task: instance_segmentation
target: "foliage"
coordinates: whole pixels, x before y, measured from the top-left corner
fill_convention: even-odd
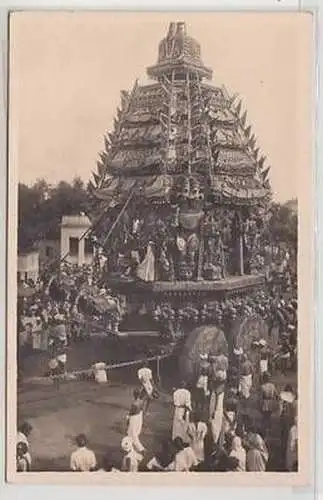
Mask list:
[[[86,188],[82,180],[76,177],[71,184],[62,180],[55,186],[51,186],[43,179],[39,179],[30,187],[24,184],[20,183],[18,189],[18,245],[19,251],[25,251],[35,247],[40,239],[55,239],[59,238],[60,230],[59,226],[63,215],[73,215],[82,212],[86,213],[88,206],[88,196]]]
[[[51,186],[43,179],[39,179],[30,187],[24,184],[19,183],[18,234],[19,251],[27,250],[34,247],[40,239],[58,239],[60,232],[60,223],[63,215],[73,215],[82,212],[87,213],[89,209],[89,203],[88,188],[79,177],[76,177],[71,184],[65,181],[60,181],[56,186]],[[297,200],[291,200],[283,204],[273,202],[270,208],[266,239],[272,243],[284,243],[290,247],[297,248]]]
[[[271,240],[274,243],[284,243],[289,246],[297,247],[298,222],[297,211],[297,200],[291,200],[283,204],[275,203],[272,204],[270,212],[271,212],[269,222],[268,230],[270,234]]]

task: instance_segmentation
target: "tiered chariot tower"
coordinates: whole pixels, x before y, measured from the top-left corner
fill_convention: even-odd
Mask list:
[[[217,87],[205,82],[212,79],[212,70],[202,63],[200,43],[188,36],[184,22],[171,23],[166,37],[159,44],[157,63],[146,70],[153,83],[141,86],[136,82],[131,92],[121,91],[121,105],[114,123],[114,130],[105,136],[105,147],[91,185],[93,230],[107,258],[106,277],[109,287],[123,296],[125,306],[120,324],[135,326],[139,322],[142,329],[155,327],[173,343],[184,338],[184,364],[189,371],[198,352],[219,349],[219,344],[230,350],[237,344],[248,345],[253,337],[266,335],[265,323],[252,304],[252,296],[261,297],[264,280],[263,235],[270,192],[268,172],[261,157],[241,102],[229,95],[224,87]]]

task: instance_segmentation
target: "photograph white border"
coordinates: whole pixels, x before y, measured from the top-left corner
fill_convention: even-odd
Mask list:
[[[311,288],[311,279],[308,279],[308,273],[306,278],[305,274],[303,277],[309,286],[308,294],[307,296],[309,301],[308,305],[307,310],[309,316],[312,310],[314,313],[314,308],[310,306],[314,304],[313,294]],[[123,486],[127,483],[134,487],[134,486],[138,485],[142,486],[142,475],[132,475],[130,479],[129,483],[123,475],[121,479]],[[53,474],[55,475],[55,485],[61,482],[57,481],[57,477],[56,477],[58,473],[35,473],[37,476],[37,483],[39,483],[38,479],[41,474],[46,481],[47,484],[53,484],[52,478],[50,476]],[[11,252],[16,245],[16,235],[13,235],[12,232],[8,234],[8,244],[11,245],[8,249],[8,256],[10,260],[10,255],[14,255]],[[310,212],[306,212],[306,217],[304,216],[303,222],[300,220],[300,228],[302,228],[302,224],[306,224],[306,220],[311,220],[310,224],[314,224],[313,218],[314,202],[313,205],[308,206]],[[266,497],[265,491],[263,488],[268,481],[264,481],[264,476],[261,474],[256,478],[257,486],[262,486],[261,493],[260,491],[256,492],[257,496],[260,494]],[[305,256],[303,253],[303,257],[307,258],[309,262],[313,262],[313,248],[308,248],[312,245],[307,245],[307,250],[305,247]],[[289,487],[287,487],[286,478],[282,477],[282,481],[275,481],[275,487],[279,484],[285,484],[284,493],[284,498],[288,497],[288,493]],[[221,485],[220,474],[222,477],[222,474],[216,473],[215,481],[212,485],[217,487]],[[308,194],[311,200],[314,200],[314,192],[313,187],[309,181],[309,190]],[[11,291],[8,297],[8,313],[13,310],[14,304],[10,299]],[[216,493],[219,494],[223,493],[223,494],[227,495],[231,498],[228,488],[222,489],[221,487],[221,491],[217,490]],[[49,6],[53,8],[58,7],[63,8],[67,5],[63,5],[62,2],[58,3],[51,3]],[[243,491],[245,495],[248,491],[248,498],[253,498],[251,488],[246,487]],[[4,183],[0,185],[4,192],[2,193],[1,200],[5,201],[6,198],[5,195],[6,184]],[[5,317],[5,306],[4,308],[5,301],[3,300],[0,307],[0,313],[2,319],[2,313]],[[78,7],[82,7],[82,9],[87,9],[89,6],[83,3],[84,4],[79,3],[73,3],[73,7],[77,5]],[[158,474],[158,479],[162,481],[163,487],[167,483],[165,475],[163,473],[162,478]],[[224,478],[226,482],[232,483],[231,474],[226,473]],[[10,203],[11,207],[16,203],[16,197],[9,196]],[[16,263],[9,261],[10,265],[10,274],[13,274],[14,277],[17,274],[12,272],[12,266],[16,266]],[[13,177],[10,176],[9,186],[13,186],[16,181]],[[178,478],[176,478],[176,482],[182,484],[184,479],[182,475]],[[225,2],[225,8],[221,3],[221,10],[228,10],[228,4],[229,2]],[[91,5],[91,10],[99,8],[100,9],[102,2],[95,6]],[[233,4],[233,8],[231,4],[230,8],[237,9],[237,4],[240,2],[231,2],[229,3]],[[309,233],[307,233],[308,243],[312,242],[312,235]],[[295,7],[295,2],[284,2],[288,4],[293,3],[293,6],[289,5],[289,10]],[[1,25],[6,23],[2,23],[4,11],[1,11],[0,14]],[[5,209],[2,212],[3,218],[2,216],[1,222],[5,222]],[[306,497],[310,492],[311,488],[309,485],[306,489]],[[150,473],[149,476],[149,482],[154,480],[153,479],[154,474]],[[6,58],[2,55],[1,59],[5,66],[6,66]],[[312,475],[310,470],[309,473],[309,482],[308,484],[312,483],[311,477]],[[187,486],[188,482],[189,477],[185,474],[185,483]],[[166,8],[167,3],[163,3],[164,10],[174,10],[172,9]],[[311,329],[310,322],[303,326],[309,326],[309,330],[311,333],[313,329]],[[39,10],[45,3],[43,2],[41,6],[38,2],[37,6]],[[273,4],[273,2],[265,2],[268,10],[269,4]],[[314,268],[311,264],[311,268],[310,275],[314,272]],[[250,485],[250,476],[249,479],[245,484],[246,486]],[[266,473],[266,477],[270,479],[271,473]],[[203,483],[205,483],[205,473],[202,474],[203,479]],[[274,491],[271,489],[270,496],[275,495]],[[235,474],[234,479],[235,484],[237,484],[237,478]],[[203,487],[203,495],[208,491]],[[291,478],[290,481],[292,481],[292,476],[295,474],[287,474]],[[89,484],[89,481],[84,478],[85,484]],[[12,418],[12,412],[11,414],[11,418],[14,422],[14,428],[16,420]],[[257,2],[258,10],[261,4],[260,2]],[[112,485],[112,482],[110,480],[106,484]],[[300,272],[300,281],[304,281],[301,278],[302,272]],[[1,119],[1,125],[6,122]],[[58,492],[55,487],[55,497]],[[176,488],[175,494],[179,493],[178,489]],[[114,494],[110,489],[108,494]],[[312,427],[314,431],[314,427],[313,422],[311,422]],[[34,474],[34,473],[30,473],[30,479]],[[161,495],[165,491],[164,488],[161,491]],[[3,153],[1,153],[0,159],[2,160]],[[280,476],[285,475],[284,473],[279,473]],[[69,2],[68,7],[71,8],[71,4]],[[3,170],[4,174],[6,171],[6,167]],[[277,476],[277,473],[273,473],[274,476]],[[241,498],[241,491],[238,496]],[[309,272],[309,267],[305,269]],[[3,163],[1,160],[1,169]],[[302,220],[302,214],[299,215]],[[6,249],[2,248],[0,249],[3,251]],[[304,295],[304,289],[301,294]],[[201,481],[198,482],[199,486],[200,486]],[[6,151],[4,147],[2,151]],[[300,202],[300,206],[302,206],[302,202]],[[255,8],[252,5],[251,9]],[[42,485],[41,489],[45,488]],[[30,1],[28,6],[30,8]],[[307,378],[307,385],[309,381]],[[92,475],[91,477],[91,484],[92,482]],[[73,477],[76,479],[75,474]],[[70,493],[73,492],[69,489]],[[146,10],[152,10],[150,8]],[[2,48],[5,46],[2,44]],[[4,97],[5,95],[4,91],[3,93]],[[23,484],[26,484],[25,480]],[[120,495],[116,495],[116,499],[117,497]],[[4,157],[5,162],[6,164],[6,160]],[[275,2],[275,3],[277,7],[277,3]],[[13,192],[10,190],[11,194]],[[6,280],[1,280],[4,282]],[[154,496],[156,493],[154,491]],[[5,178],[5,175],[2,177]],[[177,10],[179,10],[177,6]],[[2,262],[4,262],[4,258]],[[299,371],[301,372],[301,368]],[[313,376],[314,381],[314,373]],[[79,491],[77,494],[79,495]],[[174,6],[174,4],[171,5]],[[2,133],[1,136],[2,139]],[[302,198],[302,196],[299,197]],[[4,374],[5,377],[5,371]],[[1,393],[2,396],[2,390]],[[312,453],[309,454],[312,455]],[[64,482],[65,485],[65,479]],[[290,484],[288,480],[289,485]],[[129,9],[132,10],[134,9]],[[5,145],[5,140],[4,143]],[[73,489],[74,491],[74,486]]]

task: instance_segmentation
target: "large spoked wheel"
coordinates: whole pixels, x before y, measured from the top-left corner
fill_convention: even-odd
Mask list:
[[[179,358],[179,363],[180,373],[183,380],[192,382],[197,373],[198,368],[200,361],[200,354],[205,354],[228,353],[228,344],[224,332],[218,327],[214,325],[203,325],[192,330],[185,341],[182,351]]]
[[[254,315],[240,320],[236,320],[232,326],[230,334],[230,343],[233,347],[242,348],[250,360],[251,361],[256,363],[258,359],[257,352],[253,346],[253,342],[264,338],[270,345],[270,341],[268,337],[268,325],[260,316]]]

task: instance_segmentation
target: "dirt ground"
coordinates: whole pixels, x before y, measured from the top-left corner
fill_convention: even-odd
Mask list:
[[[128,385],[114,384],[108,384],[101,386],[93,382],[64,382],[57,393],[52,384],[45,384],[34,387],[25,387],[19,390],[18,400],[20,420],[28,419],[34,428],[30,438],[30,443],[33,460],[33,470],[69,470],[69,457],[75,446],[72,439],[79,433],[85,433],[89,441],[89,446],[95,451],[98,461],[107,454],[114,464],[119,465],[121,458],[120,443],[126,432],[126,414],[132,399],[132,387]],[[171,396],[162,392],[158,401],[153,402],[145,419],[142,434],[142,441],[147,450],[155,450],[159,443],[169,432],[172,415]]]
[[[30,437],[31,452],[33,459],[33,470],[58,471],[68,470],[70,453],[75,449],[74,438],[79,433],[85,433],[89,441],[89,445],[94,451],[99,461],[107,454],[116,467],[120,465],[121,457],[120,442],[126,431],[126,414],[132,399],[132,392],[136,378],[136,368],[117,370],[111,373],[111,378],[108,384],[100,385],[90,381],[67,381],[62,383],[58,392],[49,380],[36,383],[25,383],[18,389],[18,408],[19,420],[29,420],[33,426],[33,431]],[[145,418],[141,438],[142,443],[151,453],[155,452],[162,439],[171,437],[172,411],[172,387],[177,364],[170,360],[162,365],[162,382],[160,398],[152,403]],[[272,442],[273,470],[279,470],[279,438],[275,434]],[[274,381],[279,389],[288,382],[295,386],[296,376],[292,372],[286,377],[279,374],[275,376]],[[250,401],[250,413],[258,419],[256,392]]]

